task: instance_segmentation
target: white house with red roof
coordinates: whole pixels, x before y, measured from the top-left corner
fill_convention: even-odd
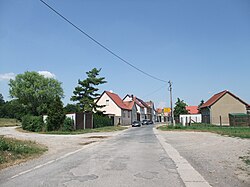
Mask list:
[[[134,101],[128,101],[124,102],[118,95],[112,92],[106,91],[104,91],[101,95],[96,102],[98,106],[99,105],[104,107],[99,108],[98,110],[102,111],[103,113],[107,115],[111,118],[113,119],[114,125],[131,125],[132,121],[136,120],[136,115],[132,114],[132,112],[137,110]]]

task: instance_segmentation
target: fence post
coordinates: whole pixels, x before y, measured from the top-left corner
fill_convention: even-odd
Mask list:
[[[221,114],[219,118],[220,118],[220,126],[222,126],[222,119]]]

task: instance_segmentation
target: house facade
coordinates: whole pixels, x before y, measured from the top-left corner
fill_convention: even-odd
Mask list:
[[[238,97],[233,94],[227,90],[221,92],[216,94],[213,96],[200,107],[200,111],[202,115],[202,122],[205,123],[209,123],[217,125],[229,125],[229,114],[232,113],[242,113],[246,114],[247,112],[247,108],[249,105]]]
[[[123,101],[125,102],[129,102],[134,101],[136,108],[135,106],[136,110],[137,111],[132,111],[133,115],[137,117],[133,119],[136,119],[133,121],[138,120],[136,121],[141,121],[145,119],[146,119],[146,114],[147,110],[145,106],[147,104],[145,103],[140,99],[132,95],[127,94],[124,98]],[[144,103],[145,105],[142,104]]]
[[[136,111],[136,108],[133,102],[130,102],[124,103],[120,97],[116,94],[108,91],[104,91],[96,102],[97,104],[98,105],[103,107],[99,108],[98,109],[98,110],[103,112],[104,114],[108,116],[113,120],[113,124],[116,125],[131,125],[133,119],[136,116],[132,115],[132,111]]]

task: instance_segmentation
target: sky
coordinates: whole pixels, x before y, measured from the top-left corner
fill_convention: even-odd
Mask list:
[[[160,79],[173,82],[173,103],[179,98],[183,100],[189,105],[198,105],[202,99],[206,101],[214,94],[227,89],[249,104],[250,102],[250,0],[244,0],[125,0],[73,0],[43,0],[80,28],[102,44],[127,61],[143,71]],[[170,104],[168,84],[151,78],[129,66],[103,49],[58,16],[38,0],[0,0],[0,91],[3,95],[5,100],[10,100],[8,83],[10,78],[14,79],[17,74],[21,74],[27,71],[36,71],[48,77],[53,77],[62,83],[64,94],[64,104],[71,103],[70,99],[79,79],[84,80],[87,72],[94,68],[101,68],[100,76],[105,77],[107,83],[100,86],[99,94],[106,90],[111,90],[122,98],[127,94],[132,94],[146,101],[152,100],[156,107],[168,107]]]

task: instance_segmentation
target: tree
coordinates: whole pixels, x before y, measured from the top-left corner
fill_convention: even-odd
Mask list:
[[[48,131],[52,131],[59,130],[62,126],[64,122],[65,118],[64,110],[63,109],[63,104],[59,96],[56,96],[55,100],[52,102],[50,106],[48,111],[47,124],[47,129]]]
[[[67,104],[64,108],[64,113],[67,114],[68,113],[72,113],[79,112],[79,110],[80,110],[78,105],[74,104]]]
[[[180,114],[188,114],[188,111],[186,109],[187,104],[182,100],[179,99],[181,98],[178,98],[176,103],[175,104],[174,111],[174,115],[175,117],[179,117]]]
[[[97,88],[98,85],[106,83],[105,78],[103,77],[98,78],[99,72],[102,70],[100,69],[93,68],[91,71],[87,72],[86,71],[87,77],[85,80],[78,80],[78,85],[73,92],[74,95],[71,98],[72,101],[77,101],[77,104],[80,108],[80,110],[85,111],[96,111],[98,107],[102,107],[96,104],[95,101],[100,94],[96,92],[100,89]]]
[[[18,100],[17,99],[13,99],[13,100],[5,102],[6,103],[2,106],[1,107],[0,117],[7,118],[15,118],[19,120],[21,120],[21,119],[24,115],[28,114],[27,108],[24,105],[20,104]]]
[[[199,114],[200,112],[200,108],[204,103],[204,101],[203,98],[198,106]]]
[[[4,105],[5,103],[4,99],[2,94],[0,92],[0,106]]]
[[[9,92],[12,98],[17,98],[19,102],[20,103],[24,105],[28,110],[30,114],[35,115],[40,115],[47,112],[48,107],[51,102],[57,97],[55,96],[63,97],[63,90],[60,82],[53,78],[47,78],[42,75],[41,75],[36,72],[28,72],[28,71],[23,74],[20,74],[16,76],[14,80],[11,79],[9,84],[10,88]]]

